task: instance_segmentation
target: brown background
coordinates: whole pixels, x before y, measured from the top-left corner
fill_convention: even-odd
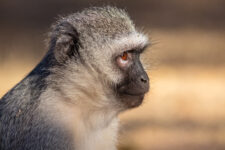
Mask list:
[[[145,103],[139,108],[126,112],[121,115],[121,121],[122,125],[119,146],[121,150],[217,150],[225,149],[225,37],[225,0],[167,0],[113,0],[110,1],[78,0],[2,0],[0,2],[0,97],[24,77],[40,60],[47,50],[45,42],[50,25],[55,21],[58,15],[64,15],[73,12],[79,11],[83,8],[94,6],[112,5],[126,9],[136,24],[138,26],[148,34],[153,44],[146,53],[143,58],[151,80],[151,90],[145,99]]]

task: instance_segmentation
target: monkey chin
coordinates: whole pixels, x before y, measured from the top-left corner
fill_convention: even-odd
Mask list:
[[[121,95],[120,98],[121,101],[125,108],[125,109],[129,109],[137,107],[141,105],[143,101],[145,94],[134,95],[125,93],[126,94]]]

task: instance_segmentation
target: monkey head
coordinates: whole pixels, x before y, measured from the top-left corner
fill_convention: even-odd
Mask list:
[[[88,90],[84,88],[84,91],[90,90],[89,93],[97,90],[100,83],[104,87],[100,89],[104,92],[100,95],[107,95],[108,97],[107,103],[113,102],[118,106],[126,109],[138,106],[141,104],[145,94],[149,89],[149,79],[140,61],[140,55],[146,48],[148,44],[148,37],[137,31],[133,23],[127,14],[123,10],[111,7],[107,7],[101,8],[95,7],[60,19],[57,24],[53,27],[53,31],[51,35],[51,43],[50,48],[59,64],[63,66],[62,69],[73,70],[73,72],[81,72],[79,77],[70,75],[71,82],[76,79],[80,81],[73,84],[77,87],[79,83],[83,86],[80,82],[86,82]],[[92,76],[92,80],[88,79],[84,79],[88,76]],[[64,82],[69,76],[63,78]],[[85,66],[82,70],[80,66]],[[84,72],[84,70],[90,70],[88,71]]]

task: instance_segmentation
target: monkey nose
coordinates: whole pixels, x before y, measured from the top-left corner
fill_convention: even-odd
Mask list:
[[[142,84],[148,84],[149,80],[148,76],[145,72],[145,74],[142,74],[139,78],[139,79]]]
[[[148,82],[148,79],[147,79],[143,77],[140,78],[141,82],[146,83]]]
[[[147,92],[149,89],[149,78],[147,74],[143,74],[139,77],[138,81],[139,79],[139,83],[141,87],[140,88],[145,92]]]

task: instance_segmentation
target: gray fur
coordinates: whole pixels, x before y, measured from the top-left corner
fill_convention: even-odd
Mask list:
[[[0,101],[0,150],[86,150],[90,149],[94,150],[101,149],[115,150],[117,127],[118,122],[117,117],[118,113],[127,109],[118,99],[114,89],[124,78],[123,72],[115,66],[113,58],[124,51],[132,49],[141,49],[145,47],[148,42],[146,36],[137,32],[132,22],[126,13],[122,10],[111,7],[94,7],[61,18],[52,28],[50,35],[49,51],[40,63],[32,72],[5,95]],[[98,134],[98,138],[94,137]]]

